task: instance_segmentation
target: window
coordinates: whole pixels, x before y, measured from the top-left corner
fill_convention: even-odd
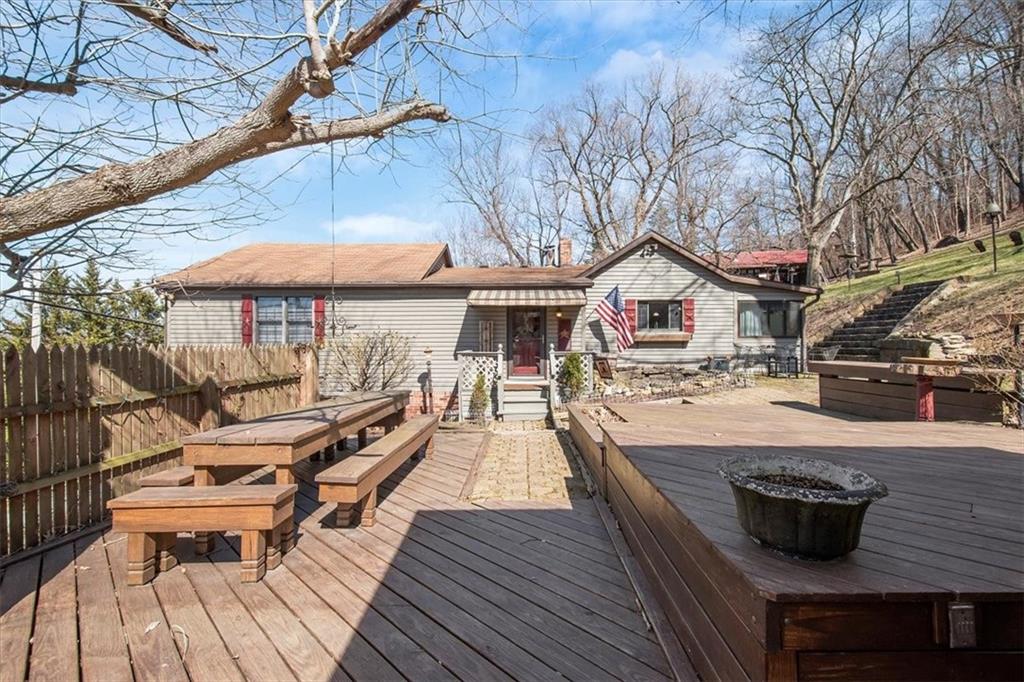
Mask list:
[[[282,317],[282,305],[283,299],[279,297],[258,297],[256,308],[256,344],[268,344],[281,343],[283,326]]]
[[[310,343],[313,339],[313,297],[258,297],[256,305],[256,342],[260,344],[299,343]]]
[[[637,306],[637,331],[652,330],[669,330],[678,331],[682,330],[681,307],[679,301],[638,301]]]
[[[739,321],[738,328],[740,337],[797,337],[800,333],[800,301],[740,301],[738,305]]]
[[[287,320],[286,339],[288,343],[311,343],[313,339],[313,299],[309,297],[288,297],[286,301],[287,313]]]

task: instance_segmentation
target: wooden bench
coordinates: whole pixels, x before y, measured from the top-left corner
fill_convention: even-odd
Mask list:
[[[189,486],[193,485],[195,473],[193,466],[184,465],[157,472],[141,478],[139,482],[140,487],[166,487]],[[223,485],[231,482],[259,468],[258,466],[227,466],[214,468],[213,472],[214,484]]]
[[[174,548],[177,532],[241,530],[242,534],[241,553],[241,582],[256,582],[262,578],[267,568],[273,569],[281,563],[282,536],[292,528],[296,485],[233,485],[229,486],[181,487],[148,487],[108,501],[107,506],[113,513],[113,531],[127,533],[128,585],[142,585],[153,579],[157,571],[166,571],[177,564]]]
[[[439,419],[437,415],[423,415],[411,419],[358,452],[349,456],[318,474],[315,479],[319,487],[319,501],[337,503],[337,527],[351,526],[355,510],[359,509],[361,525],[374,525],[377,500],[377,486],[389,476],[406,460],[413,456],[424,446],[427,459],[433,456],[433,438],[438,426]]]

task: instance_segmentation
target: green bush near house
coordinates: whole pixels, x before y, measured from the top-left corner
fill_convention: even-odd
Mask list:
[[[586,388],[586,371],[583,362],[583,357],[580,353],[572,352],[565,357],[558,379],[560,385],[563,389],[567,398],[571,400],[580,397]]]
[[[472,420],[480,422],[485,421],[490,401],[488,393],[484,373],[478,373],[475,380],[469,402],[469,415]]]

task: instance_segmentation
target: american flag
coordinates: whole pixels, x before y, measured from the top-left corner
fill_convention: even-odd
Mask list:
[[[596,312],[599,318],[610,325],[616,331],[617,350],[621,352],[634,344],[634,338],[625,310],[625,305],[617,285],[606,296],[596,307]]]

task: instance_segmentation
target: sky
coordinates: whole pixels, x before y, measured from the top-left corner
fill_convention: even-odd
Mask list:
[[[474,119],[484,113],[488,124],[515,134],[527,128],[542,108],[567,100],[591,80],[612,88],[658,64],[681,67],[689,75],[714,81],[728,78],[731,64],[744,50],[743,32],[718,12],[697,22],[708,6],[669,1],[625,0],[537,0],[519,14],[519,28],[505,27],[495,39],[503,51],[522,55],[516,59],[492,59],[472,65],[471,81],[480,87],[446,93],[444,102],[458,119]],[[401,158],[381,163],[360,155],[334,176],[334,240],[348,243],[438,241],[440,231],[456,217],[459,208],[448,200],[444,180],[444,155],[437,144],[402,138],[398,142]],[[330,162],[325,150],[314,154],[295,150],[248,162],[247,174],[268,182],[266,197],[275,208],[249,229],[228,235],[214,229],[207,232],[208,241],[187,236],[138,245],[147,256],[117,275],[123,281],[146,280],[249,243],[282,241],[330,243],[332,238]]]

